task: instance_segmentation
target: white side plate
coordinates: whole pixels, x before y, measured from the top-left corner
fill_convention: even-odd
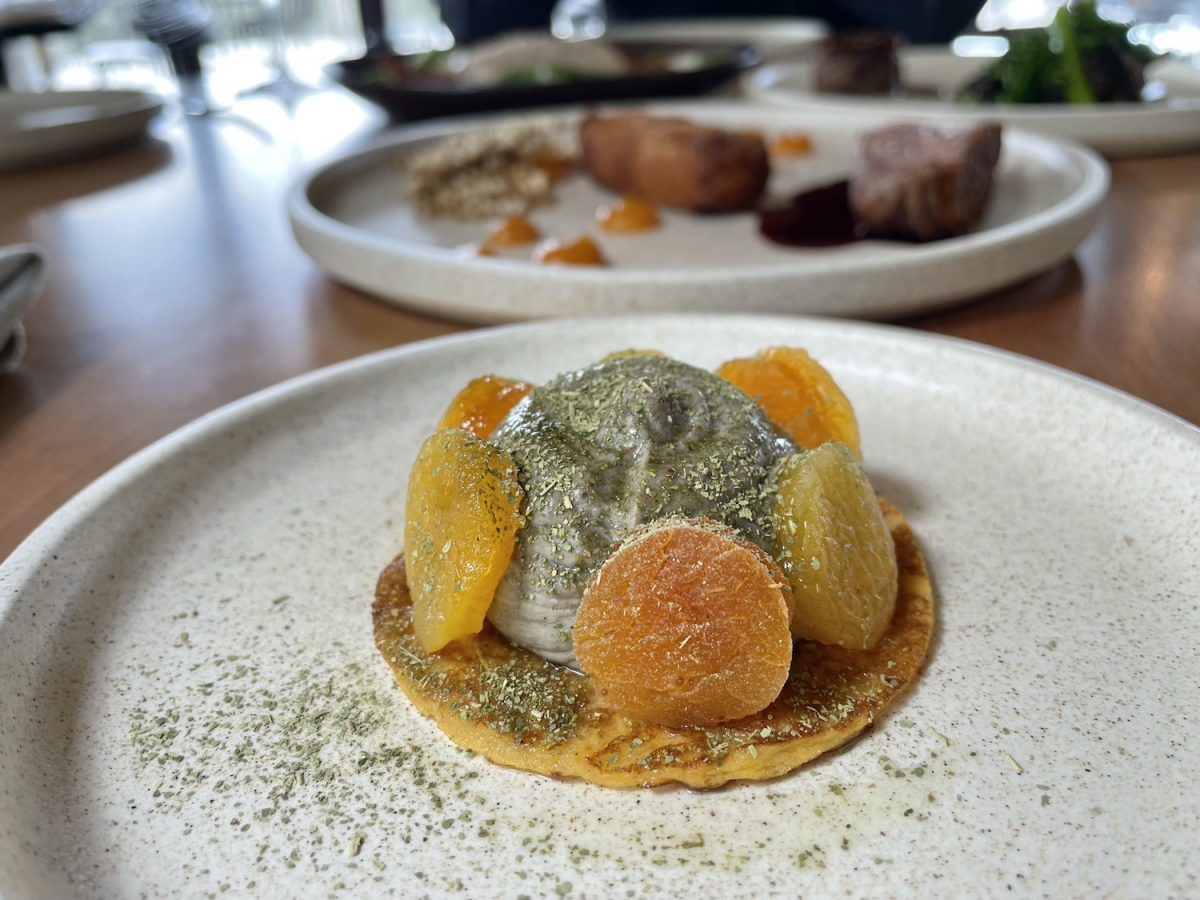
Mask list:
[[[146,135],[149,124],[162,109],[161,101],[151,95],[132,91],[103,90],[30,93],[0,91],[0,168],[16,168],[60,161],[113,149],[133,142]]]
[[[301,247],[334,278],[400,305],[445,316],[486,322],[605,313],[695,311],[764,311],[864,317],[894,317],[955,302],[1035,274],[1067,258],[1088,234],[1109,184],[1105,163],[1083,148],[1016,132],[1007,133],[990,206],[978,230],[963,237],[921,245],[869,241],[829,248],[792,248],[771,244],[760,235],[755,214],[700,216],[667,210],[659,230],[632,236],[606,235],[594,226],[596,209],[614,198],[581,174],[560,185],[557,203],[530,216],[547,237],[570,238],[590,232],[613,264],[604,268],[536,266],[527,249],[504,258],[479,258],[469,247],[486,236],[488,224],[422,216],[407,202],[403,156],[439,137],[486,126],[477,119],[400,130],[373,147],[325,165],[295,189],[289,203],[293,228]],[[799,130],[811,136],[817,151],[809,157],[775,162],[769,192],[778,199],[846,177],[858,132],[880,123],[877,119],[790,113],[738,104],[653,104],[652,112],[773,134]],[[573,123],[578,111],[553,116]]]
[[[747,18],[643,20],[611,23],[604,34],[606,38],[621,41],[661,41],[673,43],[739,43],[753,45],[768,59],[780,58],[810,46],[828,33],[828,27],[820,20],[788,17],[784,18]]]
[[[1169,60],[1151,65],[1147,73],[1149,80],[1159,79],[1168,89],[1167,98],[1155,102],[1098,104],[1090,107],[1065,104],[1017,104],[970,105],[939,99],[877,97],[819,94],[814,91],[814,66],[809,60],[772,63],[749,72],[740,81],[744,92],[753,100],[814,114],[872,115],[893,120],[941,117],[965,121],[988,119],[1055,137],[1077,140],[1112,158],[1178,153],[1200,148],[1200,69]],[[985,58],[956,56],[949,49],[911,48],[901,52],[901,80],[925,92],[937,92],[948,97],[991,61]]]
[[[1195,651],[1200,622],[1200,432],[1158,410],[1063,372],[958,341],[878,326],[787,318],[648,317],[539,324],[419,344],[306,376],[212,414],[129,460],[67,504],[0,566],[0,893],[7,897],[326,896],[413,895],[647,897],[885,895],[939,897],[1027,895],[1133,897],[1189,896],[1200,877],[1200,849],[1194,830],[1200,767],[1200,668]],[[377,573],[401,548],[406,477],[417,448],[465,380],[492,371],[539,381],[623,347],[656,347],[705,367],[778,343],[805,345],[832,370],[859,411],[867,467],[877,488],[906,511],[930,563],[937,597],[937,636],[925,671],[905,700],[858,741],[785,778],[710,792],[608,790],[504,769],[457,749],[407,704],[373,645],[370,606]]]

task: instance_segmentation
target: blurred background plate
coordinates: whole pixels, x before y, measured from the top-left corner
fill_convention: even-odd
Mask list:
[[[133,91],[104,90],[100,91],[67,91],[36,93],[0,92],[0,168],[17,168],[59,161],[114,149],[145,137],[150,123],[161,110],[161,101],[147,94]]]
[[[828,26],[817,19],[787,18],[659,19],[609,23],[604,36],[617,42],[636,41],[667,41],[700,45],[727,43],[747,44],[759,50],[767,61],[801,51],[818,41],[828,33]]]
[[[990,58],[958,56],[948,47],[913,47],[900,50],[901,80],[913,89],[912,96],[856,96],[815,92],[815,64],[810,60],[784,61],[768,64],[742,76],[742,90],[753,100],[810,112],[872,115],[893,120],[926,118],[934,116],[966,120],[989,119],[1048,135],[1080,141],[1112,158],[1183,152],[1200,147],[1200,69],[1170,59],[1149,65],[1147,72],[1148,81],[1159,80],[1168,86],[1165,99],[1138,103],[991,105],[954,103],[949,97],[991,62]]]
[[[760,60],[760,52],[749,45],[724,43],[694,45],[683,42],[643,41],[614,41],[613,46],[647,71],[618,77],[586,79],[559,84],[467,84],[413,70],[410,56],[372,54],[330,65],[326,72],[338,83],[384,108],[395,118],[407,120],[541,106],[587,103],[610,100],[697,96],[711,92]],[[669,67],[674,59],[698,54],[694,67],[676,70]],[[662,63],[662,69],[648,69]]]
[[[1104,162],[1083,148],[1017,132],[1007,133],[990,206],[978,229],[962,237],[924,244],[871,241],[821,248],[781,247],[761,238],[755,213],[706,216],[663,209],[661,229],[632,236],[602,234],[593,227],[597,208],[615,197],[582,174],[566,179],[557,187],[557,201],[529,215],[544,236],[567,239],[591,232],[612,264],[608,267],[538,266],[527,257],[483,258],[471,246],[485,238],[489,224],[420,215],[406,199],[405,155],[438,139],[517,119],[468,120],[400,130],[379,144],[325,165],[292,193],[291,221],[301,247],[334,278],[399,305],[470,321],[497,321],[590,313],[747,310],[871,317],[893,317],[962,300],[1037,273],[1068,257],[1089,232],[1109,182]],[[738,103],[696,102],[647,105],[648,112],[771,135],[799,131],[811,137],[815,152],[798,160],[775,161],[769,191],[777,199],[846,178],[859,131],[880,125],[878,118],[801,114]],[[551,120],[574,123],[580,111],[558,112]]]

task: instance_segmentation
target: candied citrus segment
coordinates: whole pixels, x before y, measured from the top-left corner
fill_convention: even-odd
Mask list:
[[[782,462],[777,473],[778,497],[774,514],[780,564],[794,592],[795,606],[791,632],[799,637],[852,649],[873,649],[889,626],[896,602],[898,575],[894,543],[875,494],[864,472],[843,445],[828,442],[815,451],[791,456]]]
[[[805,351],[799,348],[778,347],[768,349],[751,358],[737,359],[724,363],[716,373],[757,401],[771,421],[801,447],[815,449],[827,441],[838,441],[851,449],[856,457],[861,458],[859,431],[854,411],[848,399],[829,373]]]
[[[420,449],[410,476],[406,506],[405,559],[413,601],[415,634],[425,652],[433,652],[458,639],[479,632],[497,587],[511,561],[520,520],[521,489],[518,482],[516,465],[507,453],[461,429],[448,429],[435,432]]]
[[[532,391],[534,386],[530,384],[497,376],[488,375],[473,379],[457,394],[446,411],[439,425],[440,429],[455,428],[462,429],[481,439],[488,439],[517,403]]]
[[[730,529],[707,520],[663,520],[630,535],[602,567],[583,594],[574,630],[575,653],[603,701],[632,717],[671,726],[700,726],[741,718],[761,710],[777,698],[788,676],[792,653],[787,582],[765,553]]]

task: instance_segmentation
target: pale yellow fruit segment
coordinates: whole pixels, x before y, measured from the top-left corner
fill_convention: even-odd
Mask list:
[[[879,642],[891,621],[897,597],[898,576],[895,546],[876,496],[866,476],[846,447],[830,441],[816,450],[786,458],[776,473],[778,494],[775,512],[777,559],[792,588],[796,600],[791,632],[798,637],[852,649],[871,649]]]
[[[406,507],[405,558],[414,612],[414,632],[425,652],[437,651],[450,642],[480,632],[497,587],[510,565],[521,520],[520,507],[522,496],[515,463],[505,451],[460,429],[445,429],[430,435],[419,452],[410,475]]]

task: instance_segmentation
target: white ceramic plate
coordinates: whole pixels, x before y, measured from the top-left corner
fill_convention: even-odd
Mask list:
[[[559,185],[558,202],[530,216],[548,237],[571,238],[590,231],[614,265],[604,268],[536,266],[525,249],[504,259],[480,258],[466,248],[486,236],[488,225],[420,216],[406,200],[402,156],[434,138],[485,126],[479,119],[399,130],[380,144],[324,166],[293,191],[290,206],[292,224],[301,247],[334,278],[398,304],[475,322],[602,313],[730,310],[891,317],[950,303],[1030,276],[1066,258],[1090,231],[1109,182],[1104,163],[1084,149],[1014,132],[1007,135],[990,208],[976,233],[924,245],[867,241],[846,246],[816,249],[781,247],[761,238],[754,213],[705,217],[665,210],[663,228],[636,236],[606,236],[593,226],[596,209],[614,197],[580,174]],[[810,157],[776,163],[769,191],[778,198],[846,177],[858,131],[879,121],[789,113],[737,104],[654,104],[648,109],[736,128],[757,128],[767,135],[799,129],[812,136],[817,151]],[[572,122],[578,111],[555,116]]]
[[[820,20],[788,17],[782,18],[677,19],[618,22],[610,24],[605,33],[606,38],[623,41],[658,41],[701,44],[708,43],[738,43],[753,45],[768,59],[779,58],[811,45],[827,34],[829,28]]]
[[[37,531],[0,569],[0,894],[11,897],[256,895],[297,897],[415,895],[595,897],[888,895],[941,897],[1023,895],[1137,897],[1190,894],[1200,873],[1194,814],[1200,773],[1200,671],[1195,654],[1200,586],[1200,431],[1126,396],[1019,358],[920,333],[837,321],[733,317],[649,317],[540,324],[472,334],[377,355],[287,383],[211,415],[134,457],[78,496]],[[716,792],[622,791],[554,781],[498,767],[454,748],[407,704],[373,646],[369,608],[377,572],[400,550],[406,475],[417,448],[457,389],[471,376],[496,371],[539,381],[625,346],[658,347],[704,367],[779,342],[806,345],[831,368],[858,409],[868,469],[877,487],[906,510],[931,565],[938,603],[937,636],[926,671],[902,704],[846,749],[773,783],[736,785]]]
[[[1166,99],[1144,103],[1121,103],[1078,106],[1064,104],[972,106],[939,99],[862,97],[818,94],[813,90],[813,63],[807,60],[772,63],[747,73],[741,81],[744,92],[754,100],[812,113],[840,113],[903,119],[946,117],[962,120],[989,119],[1043,134],[1080,141],[1113,158],[1185,152],[1200,147],[1200,69],[1169,61],[1153,64],[1148,71],[1148,79],[1160,79],[1168,88]],[[957,56],[948,49],[912,48],[901,51],[901,76],[903,83],[948,96],[990,62],[987,58]]]
[[[161,101],[150,95],[133,91],[104,90],[30,93],[0,91],[0,168],[17,168],[79,157],[120,147],[145,136],[150,123],[161,110]]]

